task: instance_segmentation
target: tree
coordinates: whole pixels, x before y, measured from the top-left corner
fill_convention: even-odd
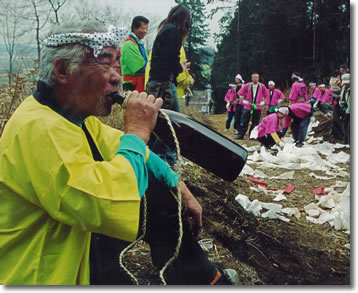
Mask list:
[[[67,0],[48,0],[50,4],[55,15],[55,21],[58,25],[59,23],[59,18],[58,13],[60,8],[66,4]]]
[[[239,55],[240,65],[240,73],[247,81],[253,71],[260,73],[262,83],[271,79],[275,81],[277,86],[283,90],[291,85],[290,76],[293,71],[299,71],[307,81],[323,82],[328,81],[330,74],[342,63],[349,63],[349,46],[350,42],[349,35],[350,28],[349,17],[349,0],[315,0],[311,1],[305,0],[301,1],[291,0],[240,0],[236,13],[234,18],[228,18],[229,22],[224,26],[219,39],[218,51],[215,57],[212,72],[213,95],[217,102],[216,109],[224,109],[223,97],[227,88],[227,84],[231,82],[236,73],[233,64],[238,66],[237,55]],[[239,23],[239,32],[236,24]],[[226,3],[230,1],[220,1]]]
[[[3,41],[5,45],[6,50],[9,56],[9,63],[8,72],[9,86],[11,86],[12,80],[12,75],[14,72],[14,66],[16,54],[16,47],[18,39],[23,35],[23,31],[20,31],[21,18],[16,14],[17,8],[17,2],[9,1],[5,1],[0,3],[1,13],[0,11],[1,19],[1,32]]]

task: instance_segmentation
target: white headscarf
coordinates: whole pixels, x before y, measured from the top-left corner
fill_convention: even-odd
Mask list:
[[[119,47],[120,43],[128,36],[128,28],[118,28],[110,25],[107,33],[68,33],[58,34],[52,35],[46,38],[43,42],[45,46],[50,47],[57,47],[63,45],[74,44],[78,43],[89,47],[93,49],[95,58],[97,57],[104,47],[113,46]]]

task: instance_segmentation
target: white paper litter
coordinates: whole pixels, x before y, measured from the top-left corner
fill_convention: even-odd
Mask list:
[[[252,130],[250,134],[250,138],[255,139],[257,138],[258,134],[258,126],[255,126]]]
[[[338,152],[340,153],[330,155],[327,159],[334,164],[341,163],[345,163],[349,162],[350,158],[350,155],[346,153],[341,151],[342,152]]]
[[[259,170],[255,170],[254,173],[254,177],[257,178],[267,178],[270,177],[266,175],[266,174]]]
[[[323,176],[319,176],[311,172],[312,173],[307,174],[310,176],[317,179],[324,180],[330,180],[336,178],[336,176],[330,177]]]
[[[270,177],[272,179],[293,179],[293,178],[295,171],[290,171],[288,172],[282,173],[282,174],[278,176]]]
[[[241,174],[245,174],[251,176],[252,176],[256,173],[255,172],[251,167],[246,164],[245,165],[243,169],[242,168]]]
[[[238,194],[235,199],[246,211],[258,217],[260,217],[272,219],[278,219],[285,222],[289,222],[290,220],[282,215],[282,206],[281,204],[269,203],[262,202],[256,199],[251,202],[247,196],[242,194]],[[297,212],[293,213],[291,214],[297,217]],[[265,212],[261,214],[261,212],[264,208],[266,210]]]
[[[282,213],[287,214],[289,216],[295,216],[298,220],[301,216],[301,214],[298,209],[299,208],[284,208],[283,210],[282,208]]]
[[[351,174],[338,164],[345,164],[350,162],[350,155],[342,151],[336,153],[336,150],[349,147],[350,146],[339,144],[332,144],[323,140],[323,137],[318,137],[308,136],[303,148],[297,148],[294,143],[292,137],[284,137],[285,144],[283,150],[278,150],[276,155],[274,155],[263,147],[258,151],[258,145],[249,148],[252,152],[248,157],[248,161],[242,173],[259,178],[279,179],[288,181],[295,178],[295,170],[307,169],[311,171],[308,175],[318,180],[331,180],[335,179],[333,186],[323,188],[329,194],[319,195],[315,195],[315,201],[303,207],[306,215],[306,220],[316,224],[321,224],[328,223],[337,230],[341,230],[350,235],[350,185],[349,180]],[[282,208],[282,206],[274,202],[282,201],[287,199],[282,190],[276,191],[268,190],[260,186],[250,187],[250,189],[255,192],[272,196],[273,203],[262,203],[257,200],[251,202],[248,197],[244,198],[243,195],[237,197],[237,201],[249,212],[255,215],[272,219],[279,219],[283,221],[289,221],[284,215],[288,217],[295,216],[298,220],[301,215],[298,208],[302,207]],[[311,121],[310,126],[312,128],[318,125],[319,121]],[[314,173],[317,171],[324,172],[323,177]],[[272,174],[273,169],[283,171]],[[339,191],[339,188],[345,188],[344,192]],[[338,177],[345,178],[341,181],[337,180]],[[321,183],[317,183],[318,188]]]
[[[286,196],[283,194],[279,194],[272,200],[276,201],[287,200]]]

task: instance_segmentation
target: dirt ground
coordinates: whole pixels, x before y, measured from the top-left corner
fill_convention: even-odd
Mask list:
[[[211,259],[225,268],[232,268],[238,271],[241,285],[317,285],[350,284],[350,250],[344,246],[350,243],[350,235],[336,230],[327,223],[320,225],[310,223],[306,219],[303,207],[313,201],[314,197],[312,190],[318,187],[329,187],[335,184],[335,180],[321,180],[308,176],[311,170],[296,170],[294,179],[288,180],[270,180],[270,188],[283,189],[282,185],[296,185],[296,189],[287,196],[288,200],[280,203],[285,207],[299,207],[301,218],[290,217],[290,222],[260,218],[248,213],[235,201],[235,197],[239,192],[249,196],[250,200],[257,199],[263,202],[272,202],[272,196],[252,191],[250,187],[255,185],[247,179],[247,175],[239,175],[237,179],[232,182],[226,182],[194,164],[187,164],[182,173],[182,178],[199,201],[203,208],[203,230],[197,239],[212,238],[217,250],[210,254]],[[149,247],[145,243],[141,242],[125,256],[128,269],[132,272],[141,284],[155,285],[160,283],[156,269],[151,264]],[[240,144],[248,147],[258,143],[247,139],[236,141],[234,131],[224,132],[226,115],[203,115],[188,108],[182,111],[209,125],[216,130]],[[314,129],[314,136],[323,137],[326,141],[335,142],[330,136],[330,126],[331,120],[316,112],[315,117],[320,121],[320,125]],[[276,176],[283,173],[282,169],[272,169],[272,175]],[[350,165],[341,165],[349,174]],[[325,176],[324,172],[315,171],[316,175]],[[342,181],[350,181],[350,178],[343,178]],[[343,192],[343,188],[336,191]],[[344,150],[349,153],[349,148]]]

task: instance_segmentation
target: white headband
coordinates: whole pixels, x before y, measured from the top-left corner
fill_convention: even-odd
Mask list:
[[[268,85],[272,85],[275,86],[275,85],[274,81],[270,81],[269,80]]]
[[[317,87],[321,88],[322,87],[326,87],[325,84],[321,84]]]
[[[113,46],[113,45],[119,47],[120,43],[128,36],[128,28],[118,28],[110,25],[107,33],[68,33],[58,34],[52,35],[46,38],[43,42],[45,46],[50,47],[57,47],[63,45],[73,44],[78,43],[89,47],[94,50],[94,56],[97,57],[100,53],[104,47]]]
[[[304,80],[302,78],[294,74],[292,74],[291,78],[297,78],[299,82],[302,82]]]

